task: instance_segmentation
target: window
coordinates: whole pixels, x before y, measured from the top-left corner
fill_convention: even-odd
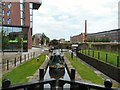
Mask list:
[[[8,33],[12,33],[12,27],[8,27]]]
[[[11,1],[8,5],[8,8],[11,8],[11,4],[12,6]]]
[[[23,25],[23,19],[21,19],[21,25]]]
[[[20,10],[23,11],[23,3],[20,3]]]
[[[33,16],[30,16],[30,21],[33,21]]]
[[[31,3],[29,5],[31,10],[32,8],[33,10],[33,3]]]
[[[5,22],[4,18],[3,17],[2,19],[3,25]]]
[[[23,18],[23,12],[21,10],[20,14],[21,12],[21,18]]]
[[[22,28],[14,27],[13,30],[13,32],[22,32]]]
[[[6,14],[5,13],[3,9],[2,10],[2,15]]]
[[[31,21],[30,23],[30,28],[32,28],[33,27],[33,23]]]
[[[2,18],[0,18],[0,26],[2,23]]]
[[[11,19],[9,17],[8,22],[8,24],[11,24]]]
[[[9,35],[8,34],[7,27],[3,27],[4,33],[5,31],[5,36]]]
[[[30,15],[33,15],[33,11],[34,10],[30,9]]]
[[[2,2],[3,7],[5,7],[6,3],[5,5],[5,2]]]
[[[10,10],[7,12],[7,16],[9,16],[11,14]]]

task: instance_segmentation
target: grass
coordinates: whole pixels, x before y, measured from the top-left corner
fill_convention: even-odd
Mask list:
[[[28,81],[29,79],[26,77],[32,76],[41,65],[44,61],[45,59],[45,55],[43,52],[41,55],[36,58],[31,59],[33,60],[28,61],[25,63],[12,70],[13,71],[6,73],[8,74],[3,75],[3,79],[9,79],[12,83],[13,84],[24,83]],[[39,61],[35,60],[38,58],[39,58]]]
[[[94,58],[98,59],[98,52],[100,52],[100,60],[102,60],[106,62],[106,53],[108,55],[107,62],[113,65],[117,66],[117,58],[118,54],[117,53],[109,52],[102,51],[98,50],[94,50]],[[89,56],[92,56],[93,52],[93,50],[90,50],[89,52],[90,52]],[[86,49],[86,53],[88,56],[88,49],[87,51]],[[83,50],[84,55],[85,54],[85,50]],[[120,59],[119,61],[119,66],[120,64]]]
[[[83,79],[91,81],[92,83],[101,84],[103,85],[104,80],[94,72],[94,70],[90,68],[87,64],[80,62],[80,60],[75,58],[75,56],[72,60],[70,54],[66,53],[65,54],[65,55],[69,60],[73,66],[75,68],[82,78]]]

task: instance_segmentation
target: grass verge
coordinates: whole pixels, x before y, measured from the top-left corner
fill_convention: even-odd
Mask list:
[[[12,83],[13,84],[24,83],[28,81],[30,79],[26,77],[32,76],[41,65],[44,61],[45,59],[46,54],[42,53],[41,55],[36,58],[31,59],[31,60],[26,62],[12,70],[13,71],[6,73],[7,74],[3,75],[3,79],[9,79]],[[39,60],[38,61],[35,59],[39,58]]]
[[[111,52],[102,51],[98,50],[94,50],[94,58],[98,59],[98,51],[100,54],[100,58],[99,59],[106,62],[106,53],[107,55],[107,63],[109,63],[113,65],[117,66],[117,58],[118,54]],[[90,50],[89,52],[89,56],[91,56],[91,58],[93,54],[93,50]],[[86,54],[84,49],[83,52],[84,54],[88,55],[88,50],[86,50]],[[120,61],[119,64],[120,66]]]
[[[83,79],[87,80],[93,82],[91,83],[102,84],[103,86],[104,80],[93,71],[95,70],[93,70],[88,66],[85,64],[81,62],[80,63],[80,59],[79,61],[75,56],[72,60],[70,54],[69,53],[65,53],[65,57],[66,56],[73,66],[77,71]]]

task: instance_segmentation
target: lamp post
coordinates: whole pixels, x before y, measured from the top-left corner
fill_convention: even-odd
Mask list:
[[[22,57],[23,49],[23,35],[21,35],[21,55]]]

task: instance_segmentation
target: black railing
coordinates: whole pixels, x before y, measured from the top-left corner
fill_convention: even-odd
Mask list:
[[[5,88],[5,87],[2,89],[0,90],[19,90],[17,89],[22,90],[44,90],[44,85],[46,84],[50,84],[50,86],[51,90],[57,90],[55,89],[59,90],[63,90],[63,86],[66,84],[70,84],[70,90],[117,90],[119,89],[111,88],[111,82],[110,84],[107,80],[105,83],[106,83],[106,87],[101,85],[87,83],[78,81],[71,80],[71,81],[59,79],[60,80],[53,79],[49,79],[51,80],[43,80],[39,81],[29,82],[24,84],[20,84],[11,86]]]
[[[39,77],[39,81],[28,82],[28,83],[23,84],[11,85],[11,82],[8,80],[3,80],[2,85],[2,89],[0,89],[1,90],[45,90],[44,86],[45,84],[49,84],[50,85],[50,89],[53,90],[63,90],[65,84],[70,84],[70,87],[67,87],[71,90],[117,90],[119,89],[111,88],[112,87],[112,83],[111,80],[107,80],[104,82],[104,86],[100,85],[87,83],[78,81],[75,81],[75,69],[71,69],[70,79],[72,80],[55,79],[45,80],[43,80],[44,76],[45,72],[44,74],[44,69],[40,69],[39,71],[40,75]]]

